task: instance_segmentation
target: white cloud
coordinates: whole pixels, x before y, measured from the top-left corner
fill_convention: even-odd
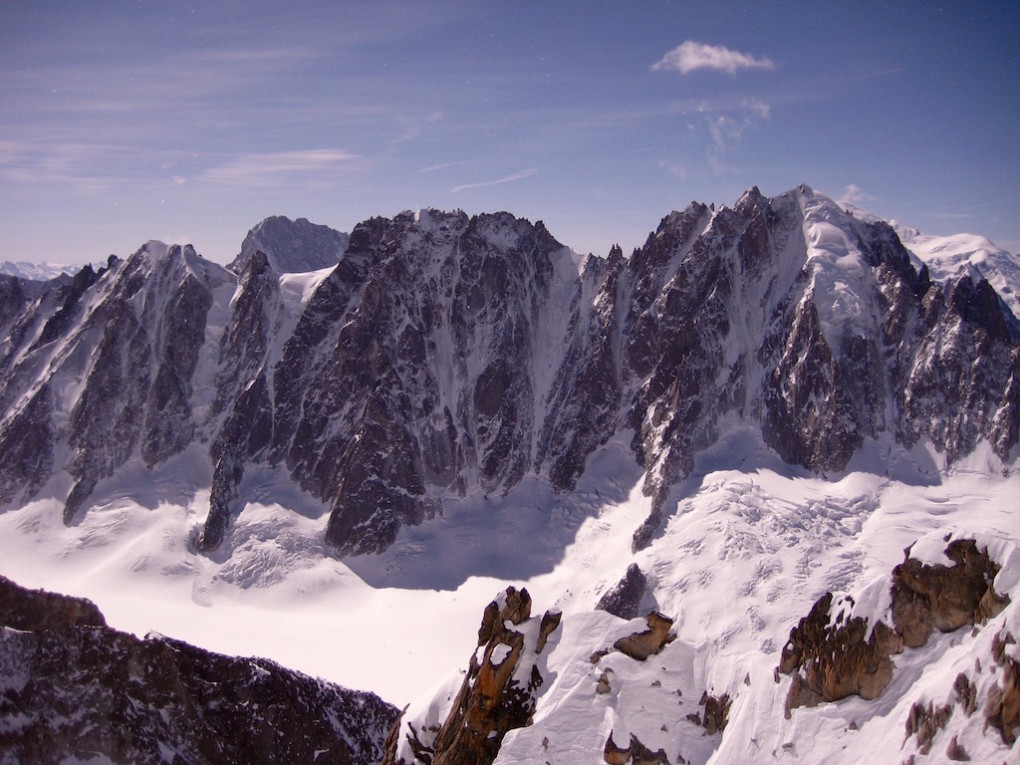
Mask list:
[[[753,114],[763,120],[767,120],[770,118],[771,110],[771,106],[755,98],[752,98],[744,102],[744,106],[750,110]]]
[[[854,184],[849,184],[843,191],[840,197],[837,201],[844,208],[848,205],[859,208],[864,208],[868,203],[877,201],[877,198],[872,195],[868,194]]]
[[[710,113],[706,114],[706,120],[713,145],[712,149],[719,158],[733,147],[739,144],[744,133],[756,125],[758,121],[766,121],[770,119],[771,106],[757,99],[753,98],[742,101],[739,107],[729,114],[714,115]]]
[[[688,40],[664,55],[662,59],[651,67],[653,71],[673,70],[685,75],[699,69],[706,69],[720,71],[735,75],[739,69],[759,69],[772,70],[776,66],[768,57],[756,58],[749,54],[731,50],[723,46],[715,46]]]
[[[531,168],[499,179],[488,181],[478,182],[460,185],[455,187],[450,190],[451,194],[469,189],[499,185],[529,177],[537,173],[537,168]]]

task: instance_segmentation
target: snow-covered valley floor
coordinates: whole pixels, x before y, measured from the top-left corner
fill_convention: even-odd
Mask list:
[[[652,748],[677,749],[690,761],[854,762],[875,761],[874,742],[904,742],[903,717],[922,689],[941,703],[960,667],[971,664],[994,630],[959,630],[897,657],[894,681],[876,702],[851,699],[783,715],[784,690],[772,676],[789,631],[825,591],[856,596],[855,615],[884,616],[890,570],[904,559],[904,550],[925,536],[979,537],[1006,558],[996,586],[1015,591],[1020,577],[1020,477],[982,454],[942,472],[928,453],[872,444],[842,475],[818,478],[783,465],[749,432],[736,430],[699,458],[695,473],[674,492],[664,523],[648,548],[632,554],[631,536],[651,510],[623,436],[595,454],[575,494],[554,494],[538,480],[526,480],[506,497],[470,496],[445,502],[443,515],[419,527],[402,529],[397,544],[384,554],[339,561],[322,544],[328,511],[269,469],[246,476],[248,495],[261,498],[245,507],[223,551],[207,558],[192,551],[189,540],[209,509],[207,479],[185,453],[155,472],[139,467],[96,489],[95,504],[72,528],[63,526],[59,502],[46,498],[0,515],[0,573],[28,586],[88,597],[98,604],[111,626],[140,634],[155,631],[226,654],[267,656],[287,666],[354,688],[373,690],[395,705],[426,704],[436,689],[456,680],[475,647],[482,608],[509,583],[529,588],[537,611],[558,607],[565,616],[551,653],[534,726],[508,735],[499,761],[526,762],[540,753],[550,762],[599,761],[608,731],[627,728]],[[644,665],[616,654],[596,670],[586,658],[634,626],[592,608],[632,563],[637,563],[650,581],[645,605],[674,618],[677,641]],[[678,725],[705,690],[734,699],[725,738]],[[1001,751],[1002,744],[972,724],[962,735],[974,760]],[[617,677],[613,694],[595,696],[594,681],[607,665]],[[1015,605],[994,620],[1018,627]],[[913,751],[909,746],[876,760],[898,762]]]

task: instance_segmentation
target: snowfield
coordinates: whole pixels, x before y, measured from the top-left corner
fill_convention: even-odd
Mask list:
[[[1020,568],[1017,472],[985,453],[947,470],[926,450],[871,443],[842,476],[817,477],[782,464],[751,430],[735,429],[699,458],[695,473],[675,490],[667,519],[649,547],[633,555],[630,536],[651,511],[623,436],[596,452],[575,494],[555,494],[537,481],[526,481],[505,497],[472,496],[448,501],[434,523],[403,529],[396,545],[382,555],[337,560],[322,542],[328,508],[296,491],[283,473],[254,472],[244,479],[259,501],[247,504],[223,549],[208,559],[195,553],[188,544],[208,508],[207,475],[190,472],[187,452],[153,472],[139,466],[97,487],[97,505],[74,527],[62,525],[60,503],[48,498],[0,515],[0,572],[23,584],[92,598],[114,626],[140,635],[154,630],[222,653],[263,656],[352,688],[371,689],[398,706],[413,702],[408,715],[442,716],[472,653],[483,607],[508,584],[528,587],[538,611],[558,607],[565,616],[546,651],[546,674],[532,726],[512,732],[505,739],[497,762],[599,762],[610,730],[619,743],[633,733],[648,747],[691,762],[899,762],[916,752],[903,727],[911,706],[918,700],[950,701],[956,674],[979,663],[992,683],[991,639],[1002,627],[1019,632]],[[788,632],[824,592],[854,595],[856,616],[884,617],[890,572],[910,546],[926,561],[944,563],[939,542],[948,536],[977,539],[1002,566],[994,586],[1014,603],[983,628],[935,636],[926,647],[898,654],[893,682],[876,701],[849,699],[783,714],[789,677],[773,678]],[[653,608],[674,619],[677,640],[643,664],[615,652],[593,666],[588,657],[643,625],[592,610],[600,595],[617,581],[634,561],[650,580],[642,614]],[[998,733],[957,712],[922,762],[942,762],[950,735],[977,761],[1006,755]],[[728,727],[713,736],[689,722],[704,692],[732,699]],[[594,692],[601,672],[607,671],[610,693]]]

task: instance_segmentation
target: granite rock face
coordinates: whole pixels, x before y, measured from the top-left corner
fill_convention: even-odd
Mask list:
[[[695,204],[668,215],[629,258],[615,247],[606,258],[578,258],[543,227],[504,213],[474,216],[430,210],[365,221],[353,230],[333,271],[300,276],[282,274],[269,250],[252,249],[236,277],[185,248],[151,243],[127,260],[28,293],[21,282],[4,280],[0,367],[0,504],[24,503],[61,475],[70,480],[64,515],[69,523],[86,508],[96,484],[134,458],[150,470],[196,445],[209,454],[211,513],[196,543],[206,551],[219,547],[246,501],[242,477],[255,466],[283,469],[301,489],[331,507],[326,539],[342,555],[378,552],[391,545],[401,527],[431,519],[445,498],[473,491],[504,494],[532,474],[561,491],[572,490],[595,449],[627,432],[653,512],[633,537],[637,549],[654,537],[671,490],[693,470],[695,456],[731,426],[759,428],[763,441],[785,461],[816,472],[840,471],[867,440],[890,436],[906,447],[928,441],[952,464],[986,441],[1004,462],[1013,458],[1020,435],[1020,326],[988,282],[971,271],[937,283],[913,261],[889,224],[856,218],[804,186],[769,199],[752,188],[730,209]],[[260,236],[283,226],[295,251],[317,252],[319,233],[269,220],[257,228]]]
[[[34,496],[57,470],[67,471],[72,486],[65,500],[64,519],[69,523],[86,502],[97,482],[110,476],[134,455],[150,468],[169,459],[192,443],[198,423],[194,410],[194,376],[205,337],[206,319],[216,288],[229,283],[230,274],[200,258],[191,247],[167,246],[152,242],[123,262],[112,258],[108,267],[97,273],[87,266],[66,285],[48,290],[24,309],[5,339],[6,353],[0,367],[0,400],[5,406],[0,425],[0,441],[17,445],[2,455],[5,478],[0,501],[26,500]],[[54,454],[58,446],[68,454],[66,464],[54,465]]]
[[[312,761],[324,754],[329,762],[365,764],[378,761],[386,731],[397,716],[397,710],[369,693],[354,692],[287,670],[269,661],[221,656],[158,635],[142,639],[106,627],[101,613],[88,601],[46,593],[27,591],[0,577],[0,716],[19,724],[5,727],[0,753],[4,762],[55,763],[103,756],[114,762],[267,763]]]
[[[548,611],[540,618],[531,616],[532,601],[527,591],[509,587],[486,607],[479,631],[478,649],[471,657],[466,675],[444,721],[435,728],[399,719],[388,736],[383,765],[411,765],[415,763],[427,763],[431,765],[486,765],[494,761],[507,732],[530,724],[540,689],[546,680],[540,668],[543,653],[551,636],[559,627],[560,615],[559,611]]]
[[[286,345],[275,376],[273,445],[268,460],[285,464],[303,489],[333,503],[326,538],[343,553],[373,552],[389,546],[401,525],[420,522],[435,513],[442,495],[476,485],[491,493],[511,489],[530,468],[538,426],[536,404],[547,386],[535,363],[563,340],[565,320],[554,312],[554,302],[576,290],[576,269],[569,253],[541,227],[503,214],[470,218],[462,214],[426,213],[366,221],[355,228],[343,260],[312,296]]]
[[[256,252],[261,252],[265,255],[272,270],[278,273],[301,273],[333,267],[337,264],[347,245],[348,235],[324,225],[313,224],[304,218],[292,220],[284,216],[272,216],[263,220],[249,231],[242,243],[241,251],[227,267],[232,272],[242,275],[248,268],[249,262]]]
[[[265,254],[259,251],[251,257],[245,270],[240,276],[229,323],[220,337],[218,353],[219,360],[211,418],[218,419],[217,432],[210,451],[213,473],[210,495],[210,511],[198,542],[199,549],[209,551],[219,547],[231,519],[240,511],[238,489],[247,463],[263,458],[273,440],[273,405],[270,395],[273,372],[269,355],[273,338],[278,332],[283,313],[278,275],[273,271]]]

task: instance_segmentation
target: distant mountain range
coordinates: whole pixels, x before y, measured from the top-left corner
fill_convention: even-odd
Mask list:
[[[2,261],[0,265],[0,275],[7,275],[30,281],[48,281],[63,276],[70,276],[82,268],[83,264],[61,264],[37,263],[26,261]]]
[[[34,299],[8,277],[0,349],[0,502],[26,502],[58,476],[71,476],[64,521],[86,511],[94,486],[134,458],[152,468],[196,442],[207,442],[213,474],[211,508],[199,545],[214,550],[247,499],[238,492],[244,471],[256,465],[283,465],[300,488],[333,506],[327,539],[342,553],[378,552],[392,543],[401,525],[421,523],[436,513],[443,496],[506,492],[528,474],[540,475],[559,491],[572,489],[594,449],[626,430],[654,512],[634,540],[639,548],[655,530],[670,489],[690,473],[698,451],[715,443],[729,422],[752,423],[784,461],[817,472],[842,470],[866,440],[888,436],[903,447],[929,441],[951,464],[985,441],[1006,461],[1020,432],[1018,325],[1008,305],[958,245],[951,258],[936,259],[941,281],[919,259],[940,251],[930,243],[912,256],[889,224],[857,217],[804,186],[770,199],[751,189],[733,207],[716,210],[697,203],[670,215],[628,259],[616,248],[605,258],[578,258],[544,227],[503,213],[471,217],[431,210],[366,221],[355,228],[337,267],[293,293],[272,265],[318,264],[347,238],[303,221],[270,218],[251,231],[245,245],[279,243],[278,256],[256,250],[238,276],[198,256],[191,247],[150,242],[129,258],[95,272],[89,267]],[[994,258],[979,263],[1010,290],[1016,272],[994,270]],[[303,236],[315,258],[301,260]]]

